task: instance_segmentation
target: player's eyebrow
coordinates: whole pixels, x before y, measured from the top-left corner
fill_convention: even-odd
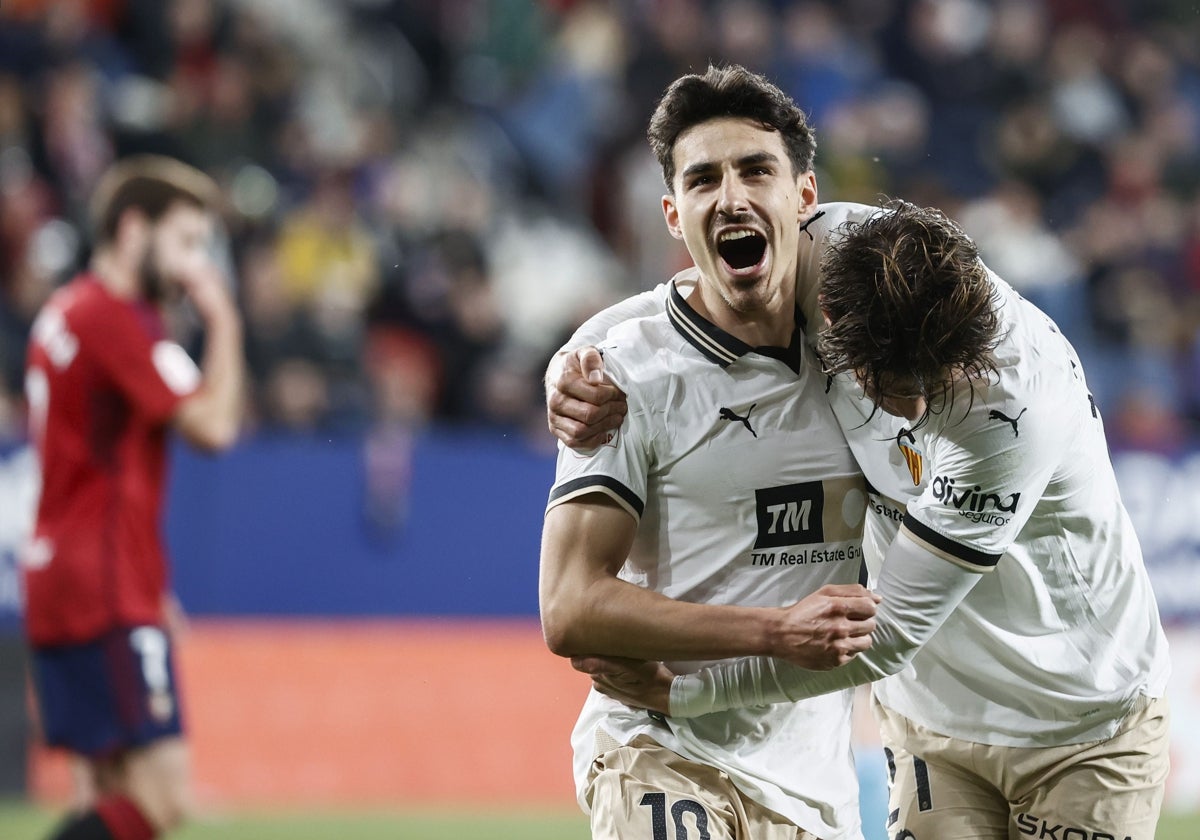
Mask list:
[[[775,154],[765,151],[758,151],[736,159],[735,164],[739,169],[765,163],[779,164],[779,159]],[[719,168],[719,163],[715,161],[701,161],[690,165],[683,170],[681,177],[685,180],[693,176],[707,173]]]

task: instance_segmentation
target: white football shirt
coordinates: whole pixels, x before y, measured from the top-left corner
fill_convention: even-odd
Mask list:
[[[1109,737],[1138,695],[1162,696],[1169,671],[1167,646],[1136,535],[1120,499],[1101,420],[1072,347],[1051,320],[993,275],[999,301],[1002,339],[994,354],[999,376],[975,384],[973,401],[962,393],[953,406],[914,431],[906,421],[880,411],[868,420],[872,405],[849,374],[835,378],[830,401],[871,487],[865,543],[869,566],[879,562],[901,526],[937,556],[985,575],[901,673],[875,683],[876,696],[888,707],[938,732],[977,742],[1013,746],[1061,745]]]
[[[873,684],[880,702],[938,732],[982,743],[1029,747],[1077,743],[1109,737],[1138,695],[1162,696],[1169,672],[1167,646],[1136,536],[1120,498],[1103,431],[1075,352],[1050,320],[993,274],[1000,301],[1003,340],[995,352],[999,378],[976,386],[975,397],[914,431],[906,420],[875,411],[849,373],[833,379],[828,397],[870,487],[863,551],[874,573],[903,522],[912,536],[939,558],[980,572],[982,579],[902,672]],[[839,226],[881,211],[864,205],[822,204],[823,215],[808,226],[815,239],[801,241],[797,296],[813,321],[822,253]],[[573,335],[569,347],[593,342],[598,328],[663,309],[667,291],[661,286],[602,312]],[[810,686],[824,690],[837,683],[838,670],[811,675]],[[696,676],[686,692],[698,697],[707,689]],[[804,684],[794,679],[789,694],[804,694]]]
[[[862,574],[861,531],[865,509],[865,485],[823,394],[828,379],[817,370],[799,331],[788,350],[754,349],[702,318],[676,293],[664,314],[620,324],[600,343],[609,376],[628,394],[629,411],[624,425],[608,443],[583,454],[561,447],[550,507],[590,493],[605,493],[624,507],[638,522],[633,551],[619,574],[623,579],[685,601],[760,606],[787,606],[828,583],[856,583]],[[798,703],[728,711],[679,721],[656,720],[593,691],[589,694],[573,735],[575,777],[581,800],[599,729],[622,744],[643,733],[687,758],[721,768],[747,796],[827,840],[861,837],[856,778],[850,749],[850,692],[840,691]],[[669,667],[685,673],[710,663],[672,661]]]

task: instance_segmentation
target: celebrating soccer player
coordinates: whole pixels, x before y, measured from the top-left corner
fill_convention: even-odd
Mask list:
[[[807,699],[870,681],[891,774],[889,836],[996,840],[1061,832],[1080,837],[1153,839],[1168,772],[1167,645],[1136,536],[1119,496],[1102,424],[1076,353],[1052,321],[986,268],[970,238],[938,211],[896,202],[885,209],[838,203],[814,208],[799,242],[797,293],[811,324],[824,324],[818,344],[828,378],[827,398],[870,485],[864,549],[882,598],[871,648],[844,666],[820,673],[778,659],[746,658],[676,676],[664,665],[588,657],[577,660],[601,691],[630,705],[670,713],[672,726],[720,712]],[[632,393],[620,432],[624,408],[596,410],[612,391],[588,381],[609,365],[593,348],[573,353],[551,397],[551,428],[573,445],[593,445],[597,435],[624,435],[635,412]],[[677,306],[685,291],[704,286],[691,270],[671,284],[617,305],[581,327],[571,345],[600,342],[611,324]]]
[[[672,294],[665,313],[619,325],[602,341],[608,372],[628,396],[628,418],[620,431],[585,453],[561,449],[543,535],[541,597],[543,625],[552,650],[567,657],[593,654],[670,660],[674,669],[691,670],[712,659],[757,652],[826,667],[848,660],[868,644],[875,604],[859,581],[866,486],[824,397],[826,379],[803,340],[797,316],[795,279],[800,223],[816,210],[812,133],[802,112],[777,87],[740,67],[683,77],[668,90],[651,120],[650,135],[670,192],[662,203],[669,231],[685,242],[700,271],[692,297]],[[850,693],[843,691],[791,704],[743,708],[672,722],[591,693],[574,730],[575,781],[595,838],[683,837],[693,824],[698,837],[851,840],[862,837],[850,744]]]

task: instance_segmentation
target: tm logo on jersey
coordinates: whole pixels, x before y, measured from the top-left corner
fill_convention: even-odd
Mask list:
[[[822,482],[816,481],[755,490],[758,532],[754,548],[764,548],[824,542],[823,513],[824,491]]]
[[[1021,495],[1019,491],[1004,498],[996,493],[984,491],[978,484],[968,488],[956,488],[956,479],[943,476],[939,476],[933,479],[930,489],[935,498],[945,505],[955,508],[963,516],[973,521],[997,525],[1005,525],[1009,519],[997,514],[1001,512],[1015,513]]]

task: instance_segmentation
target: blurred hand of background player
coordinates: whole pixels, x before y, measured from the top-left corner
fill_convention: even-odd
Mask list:
[[[604,443],[607,435],[621,426],[628,409],[625,394],[605,378],[602,356],[595,347],[589,346],[560,355],[552,362],[546,377],[547,405],[547,420],[550,431],[571,449],[592,449]]]
[[[571,663],[575,669],[591,676],[594,688],[601,693],[635,708],[645,708],[669,715],[669,701],[671,684],[675,674],[660,662],[650,662],[618,657],[587,656],[571,658]]]
[[[191,302],[204,322],[210,325],[216,321],[229,321],[238,318],[237,310],[224,275],[215,263],[210,260],[206,260],[178,273],[176,277],[185,295]]]

